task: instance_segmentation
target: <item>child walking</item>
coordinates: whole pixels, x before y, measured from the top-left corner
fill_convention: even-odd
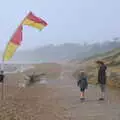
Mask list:
[[[80,98],[81,100],[85,100],[85,91],[88,87],[88,82],[87,78],[88,80],[87,76],[86,76],[84,71],[81,71],[79,75],[78,76],[77,86],[80,87]]]

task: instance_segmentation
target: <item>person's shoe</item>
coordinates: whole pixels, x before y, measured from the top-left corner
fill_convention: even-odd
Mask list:
[[[103,98],[99,98],[100,101],[103,101],[105,99]]]
[[[82,99],[82,101],[86,99],[84,98],[80,98],[81,101]]]

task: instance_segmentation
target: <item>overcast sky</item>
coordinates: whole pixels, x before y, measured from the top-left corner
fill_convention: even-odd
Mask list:
[[[31,11],[36,15],[42,18],[47,22],[48,22],[48,26],[42,31],[40,32],[36,29],[29,27],[24,27],[24,36],[23,40],[22,45],[19,49],[24,49],[33,48],[37,46],[45,45],[50,44],[60,44],[68,42],[81,43],[86,42],[99,41],[103,41],[110,40],[115,37],[119,37],[120,35],[120,0],[1,0],[0,7],[0,43],[1,47],[0,49],[4,49],[4,48],[6,44],[9,40],[14,31],[21,21],[27,14],[30,10]]]

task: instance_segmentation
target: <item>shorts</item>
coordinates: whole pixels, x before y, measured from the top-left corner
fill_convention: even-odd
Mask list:
[[[85,91],[85,88],[80,88],[80,91],[83,92]]]
[[[105,84],[100,84],[100,86],[101,92],[105,92]]]

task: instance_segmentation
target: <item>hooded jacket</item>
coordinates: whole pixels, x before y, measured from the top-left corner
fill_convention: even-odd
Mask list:
[[[88,85],[88,83],[87,76],[79,76],[77,83],[77,84],[80,88],[87,89]]]
[[[102,64],[104,65],[101,65],[98,71],[98,83],[101,84],[106,84],[106,72],[107,68],[106,65]]]

